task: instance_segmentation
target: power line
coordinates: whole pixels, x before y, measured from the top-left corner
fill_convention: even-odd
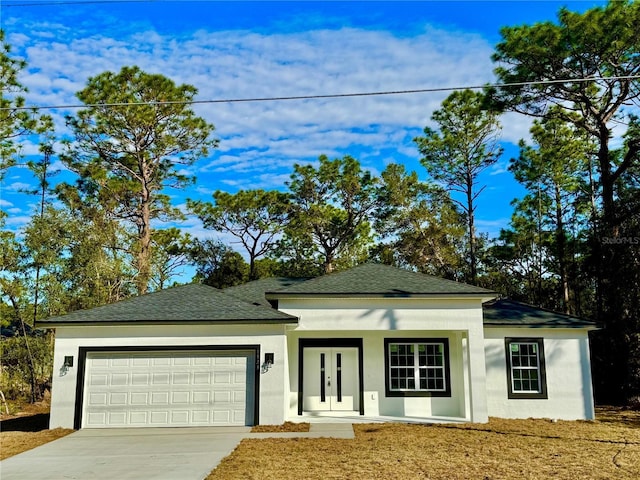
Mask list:
[[[469,89],[474,90],[489,88],[499,88],[567,83],[594,82],[609,80],[629,80],[640,79],[640,75],[629,75],[627,76],[616,76],[596,78],[592,77],[585,77],[578,79],[571,79],[549,80],[480,85],[404,90],[368,92],[310,95],[267,97],[241,98],[177,101],[116,102],[110,103],[75,104],[38,106],[8,107],[0,108],[0,111],[13,110],[35,110],[74,109],[92,107],[112,107],[154,105],[184,105],[232,103],[267,102],[305,100],[380,96],[413,94],[443,92]]]

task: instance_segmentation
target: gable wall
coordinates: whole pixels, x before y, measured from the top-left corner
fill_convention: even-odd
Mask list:
[[[505,328],[487,327],[485,331],[486,370],[488,411],[490,416],[506,418],[547,418],[571,420],[576,419],[593,419],[595,415],[592,387],[588,333],[586,329]],[[505,337],[544,338],[545,367],[548,399],[508,399],[508,388]]]
[[[379,330],[385,331],[402,330],[452,330],[482,327],[482,313],[480,299],[460,299],[396,298],[337,298],[327,299],[317,298],[315,299],[280,299],[278,310],[300,318],[296,330],[360,330],[364,331]]]

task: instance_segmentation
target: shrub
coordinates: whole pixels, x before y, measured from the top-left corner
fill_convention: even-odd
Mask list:
[[[35,382],[33,396],[36,400],[42,400],[45,390],[50,389],[53,363],[53,334],[36,331],[26,336],[18,336],[2,338],[0,342],[1,363],[0,374],[0,388],[8,401],[29,401],[32,395],[31,386],[31,372],[29,350],[33,358],[33,372]],[[25,340],[29,343],[28,351]]]

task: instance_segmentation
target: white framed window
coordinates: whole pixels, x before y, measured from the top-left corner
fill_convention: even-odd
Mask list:
[[[385,366],[386,392],[387,396],[450,396],[448,339],[444,338],[437,339],[385,339]]]
[[[541,398],[547,399],[545,362],[544,357],[544,343],[542,338],[505,338],[508,380],[508,390],[509,398],[515,399],[520,398],[530,399]]]

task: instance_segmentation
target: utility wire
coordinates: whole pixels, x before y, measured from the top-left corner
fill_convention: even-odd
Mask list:
[[[154,105],[184,105],[232,103],[267,102],[305,100],[362,97],[396,95],[442,92],[470,89],[475,90],[487,88],[499,88],[567,83],[594,82],[609,80],[627,80],[640,79],[640,75],[630,75],[626,76],[616,76],[596,78],[592,77],[587,77],[576,79],[547,80],[498,84],[492,84],[452,87],[442,87],[422,89],[349,93],[269,97],[239,98],[179,101],[116,102],[110,103],[75,104],[38,106],[8,107],[0,108],[0,111],[13,110],[36,110],[73,109],[91,107],[112,107]]]

